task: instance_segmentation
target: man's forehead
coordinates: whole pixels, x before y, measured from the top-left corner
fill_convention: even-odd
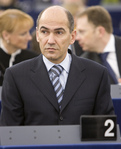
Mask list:
[[[51,7],[53,8],[49,8],[42,13],[40,20],[45,20],[53,22],[56,21],[61,21],[59,22],[63,21],[67,21],[68,20],[67,16],[65,12],[62,8],[58,9],[55,7],[56,8]]]
[[[88,17],[85,15],[82,16],[78,18],[77,17],[77,22],[83,22],[81,23],[85,22],[87,23],[88,21],[89,23]]]
[[[45,15],[53,15],[62,14],[62,15],[66,14],[65,11],[66,10],[62,7],[58,6],[55,6],[47,8],[44,12],[43,12],[41,17],[44,16],[45,18]]]
[[[50,8],[44,11],[40,19],[39,20],[39,28],[41,28],[41,26],[45,26],[45,27],[54,29],[59,28],[64,28],[69,27],[69,23],[68,18],[64,10],[64,9],[61,8],[57,9],[58,7],[56,8],[57,7],[52,8],[54,7]]]
[[[66,21],[61,20],[63,19],[58,19],[54,20],[50,18],[46,19],[40,19],[39,24],[39,30],[41,28],[50,29],[54,30],[62,28],[61,29],[63,28],[64,29],[70,28],[68,26],[68,22]]]

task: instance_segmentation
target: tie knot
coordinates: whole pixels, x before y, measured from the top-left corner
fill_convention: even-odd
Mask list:
[[[52,72],[57,76],[59,77],[62,72],[63,69],[62,66],[58,65],[54,65],[51,69],[51,73]]]
[[[108,57],[109,52],[104,52],[106,53],[99,54],[100,57],[102,61],[106,61],[107,55]]]

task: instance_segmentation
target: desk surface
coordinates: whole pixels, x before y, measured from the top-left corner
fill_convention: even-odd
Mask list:
[[[68,145],[70,144],[62,145],[39,145],[23,146],[0,146],[0,149],[121,149],[121,143],[101,143],[97,144],[91,143],[93,144],[86,143],[84,144],[78,144]]]
[[[80,125],[61,125],[59,126],[34,126],[8,127],[4,128],[2,127],[0,134],[2,134],[0,138],[1,138],[1,144],[0,149],[81,149],[121,149],[121,140],[119,132],[119,128],[117,124],[117,140],[115,141],[81,141],[80,136],[81,136]],[[36,135],[36,139],[35,137]]]

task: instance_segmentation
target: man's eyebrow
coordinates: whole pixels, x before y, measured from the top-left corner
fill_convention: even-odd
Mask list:
[[[53,29],[56,31],[61,30],[65,31],[65,29],[63,28],[55,28],[57,29]]]
[[[54,31],[62,31],[66,32],[64,28],[58,28],[54,29]]]
[[[50,30],[44,26],[42,26],[41,25],[40,30],[43,29]]]
[[[43,29],[49,30],[50,29],[44,26],[42,26],[41,25],[40,30]],[[53,30],[57,31],[60,30],[66,31],[65,30],[64,28],[57,28]]]

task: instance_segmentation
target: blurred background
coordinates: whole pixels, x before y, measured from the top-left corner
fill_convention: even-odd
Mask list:
[[[76,3],[76,1],[80,1],[80,8],[82,4],[83,6],[81,7],[88,7],[94,5],[100,5],[104,7],[108,10],[111,15],[113,24],[114,34],[117,35],[121,36],[121,0],[0,0],[0,12],[4,11],[5,9],[12,8],[17,8],[22,10],[27,13],[31,15],[35,21],[35,26],[34,24],[33,31],[35,28],[36,24],[36,20],[39,13],[44,9],[49,6],[54,5],[65,5],[64,3],[70,2],[74,1],[72,2]]]

